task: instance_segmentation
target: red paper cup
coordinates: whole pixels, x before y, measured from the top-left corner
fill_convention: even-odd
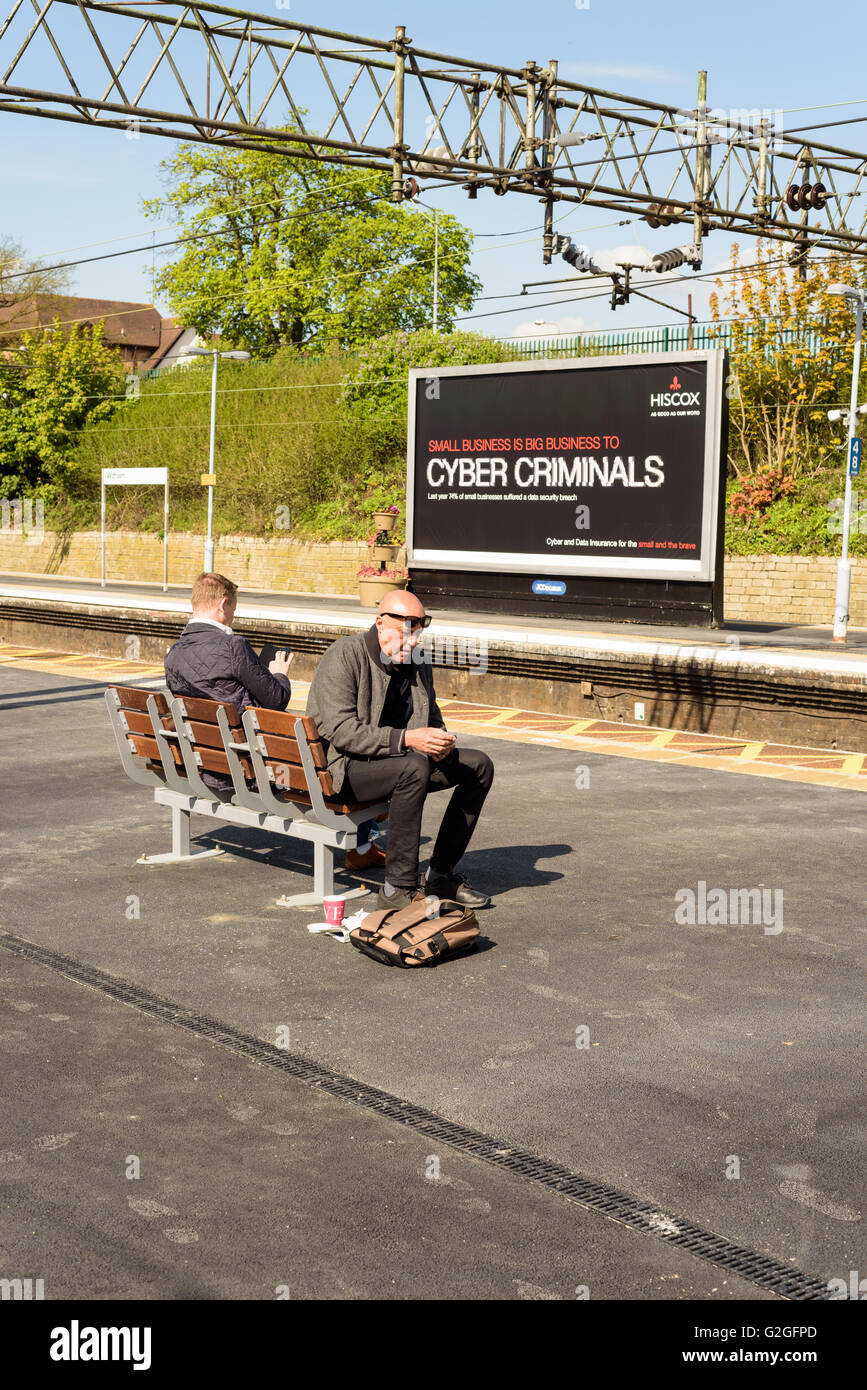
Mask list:
[[[334,926],[340,926],[343,922],[345,906],[345,899],[340,896],[329,896],[324,898],[323,902],[325,919],[328,924]]]

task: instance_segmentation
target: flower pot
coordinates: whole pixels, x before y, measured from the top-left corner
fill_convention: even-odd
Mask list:
[[[395,561],[399,550],[398,545],[383,545],[371,547],[371,554],[373,562],[382,562],[390,563]]]
[[[363,578],[358,580],[360,603],[362,607],[376,607],[383,596],[395,589],[404,588],[407,581],[402,580],[371,578]]]
[[[382,512],[374,512],[373,517],[377,531],[390,531],[393,529],[397,519],[397,514],[386,511]]]

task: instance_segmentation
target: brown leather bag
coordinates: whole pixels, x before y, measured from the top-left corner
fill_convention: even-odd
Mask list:
[[[406,908],[374,911],[366,916],[362,926],[353,930],[348,937],[355,947],[373,959],[385,964],[407,968],[417,966],[433,965],[445,958],[461,954],[472,949],[480,932],[475,912],[454,901],[419,894]]]

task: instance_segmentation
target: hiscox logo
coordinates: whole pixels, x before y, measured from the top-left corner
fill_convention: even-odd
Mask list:
[[[668,389],[664,392],[650,393],[650,408],[676,406],[684,407],[691,406],[700,406],[700,391],[685,391],[678,377],[676,371]]]

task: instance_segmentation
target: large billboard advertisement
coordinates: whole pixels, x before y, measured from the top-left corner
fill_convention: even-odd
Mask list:
[[[488,570],[528,574],[656,579],[714,580],[716,560],[725,351],[717,350],[412,370],[409,385],[408,492],[407,563],[418,569]]]

